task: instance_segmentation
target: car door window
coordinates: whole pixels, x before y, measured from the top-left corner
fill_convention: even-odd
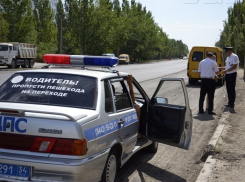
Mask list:
[[[162,83],[162,88],[164,88],[165,89],[160,89],[157,93],[155,97],[155,99],[159,99],[154,102],[160,102],[165,104],[172,105],[186,106],[186,103],[184,94],[181,82],[179,81],[165,81],[163,82]]]
[[[203,60],[203,52],[197,51],[196,50],[193,54],[192,59],[192,61],[199,61]]]
[[[106,113],[112,113],[113,111],[112,100],[110,87],[107,79],[106,81],[105,79],[104,83],[105,101],[105,109]]]
[[[111,83],[114,99],[115,106],[116,110],[116,112],[119,112],[128,109],[132,109],[133,106],[132,105],[131,99],[130,99],[128,90],[126,86],[125,85],[124,80],[120,80],[120,81],[113,82]]]

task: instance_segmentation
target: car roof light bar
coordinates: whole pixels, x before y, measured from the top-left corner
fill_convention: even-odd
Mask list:
[[[91,66],[110,67],[115,67],[118,63],[119,62],[117,57],[101,56],[96,56],[78,55],[72,55],[54,54],[45,54],[43,57],[44,61],[48,64],[55,65],[62,65],[81,66]]]

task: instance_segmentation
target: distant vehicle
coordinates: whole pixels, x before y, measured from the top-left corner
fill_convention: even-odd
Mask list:
[[[34,64],[34,60],[36,57],[37,48],[36,47],[34,44],[22,43],[15,42],[11,42],[9,43],[0,43],[0,66],[7,66],[10,68],[19,68],[20,66],[23,68],[32,68]]]
[[[115,57],[115,54],[109,53],[105,53],[103,54],[102,55],[102,56],[106,56]]]
[[[187,60],[187,57],[183,57],[183,60]]]
[[[129,64],[130,60],[129,55],[127,54],[122,54],[120,55],[119,56],[119,64]]]
[[[187,66],[187,75],[189,78],[189,84],[194,84],[199,80],[201,80],[200,76],[198,72],[198,68],[200,61],[201,61],[206,58],[206,53],[209,52],[213,52],[216,57],[217,66],[220,67],[224,67],[225,65],[223,54],[223,49],[222,49],[218,47],[212,47],[198,46],[194,46],[191,51],[189,55]],[[224,74],[220,71],[217,78],[215,78],[215,81],[218,82],[218,85],[223,86],[224,82]]]

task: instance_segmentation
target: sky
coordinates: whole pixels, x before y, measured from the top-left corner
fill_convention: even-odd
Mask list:
[[[227,20],[228,16],[227,11],[229,7],[233,7],[235,0],[136,0],[136,2],[139,2],[146,7],[147,11],[151,11],[155,21],[169,37],[178,40],[182,40],[182,42],[188,46],[189,50],[194,46],[214,46],[215,42],[219,40],[219,36],[223,28],[223,21]]]

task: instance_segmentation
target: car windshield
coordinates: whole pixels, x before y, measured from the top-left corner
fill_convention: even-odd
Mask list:
[[[103,54],[103,56],[109,56],[114,57],[114,54]]]
[[[6,45],[0,45],[0,51],[8,51],[8,46]]]
[[[9,102],[31,104],[52,105],[56,106],[73,107],[79,108],[94,109],[96,108],[97,90],[97,79],[92,77],[83,76],[68,74],[41,73],[40,73],[19,73],[15,74],[3,84],[0,88],[0,102]]]
[[[121,56],[118,58],[122,59],[126,59],[126,57],[125,56]]]

